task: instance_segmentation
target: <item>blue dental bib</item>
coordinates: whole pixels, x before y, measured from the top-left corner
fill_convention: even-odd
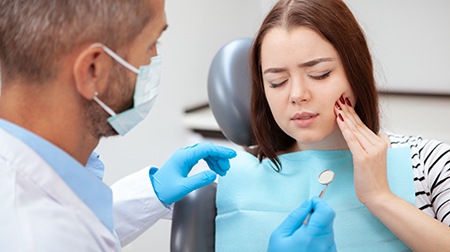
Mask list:
[[[216,251],[222,252],[235,251],[267,251],[268,243],[270,235],[286,217],[304,201],[319,194],[324,187],[317,180],[320,173],[328,168],[335,172],[335,179],[328,187],[323,199],[336,211],[334,228],[337,251],[409,251],[405,244],[401,241],[374,216],[356,197],[353,179],[353,164],[351,152],[347,150],[332,151],[303,151],[281,155],[279,159],[282,164],[282,171],[278,173],[273,170],[270,160],[265,159],[261,164],[257,158],[246,152],[239,152],[237,157],[231,160],[231,168],[227,174],[219,179],[216,201],[217,210],[216,225]],[[388,170],[388,179],[391,191],[413,205],[415,200],[415,193],[409,148],[389,148],[387,162]]]

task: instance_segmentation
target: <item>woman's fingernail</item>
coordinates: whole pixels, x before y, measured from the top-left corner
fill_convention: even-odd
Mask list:
[[[342,104],[345,104],[345,101],[342,95],[339,99]]]
[[[341,121],[344,122],[344,119],[340,113],[339,112],[338,116]]]
[[[337,101],[335,104],[335,106],[338,110],[342,110],[342,109]]]
[[[352,107],[352,105],[349,99],[347,98],[345,98],[345,101],[348,106]]]

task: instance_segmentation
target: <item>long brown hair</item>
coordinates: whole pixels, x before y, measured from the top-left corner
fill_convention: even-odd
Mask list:
[[[272,28],[281,27],[288,30],[302,26],[308,27],[319,33],[332,44],[339,55],[351,87],[357,99],[355,110],[364,124],[377,134],[379,130],[379,118],[378,99],[373,70],[372,60],[363,31],[351,12],[342,0],[279,0],[274,6],[264,20],[258,32],[251,50],[250,63],[252,78],[251,113],[251,124],[256,143],[258,147],[257,154],[260,161],[265,158],[269,158],[275,165],[275,170],[280,171],[281,165],[277,157],[278,153],[287,149],[293,145],[296,140],[287,135],[275,122],[265,95],[261,69],[261,45],[265,36]]]

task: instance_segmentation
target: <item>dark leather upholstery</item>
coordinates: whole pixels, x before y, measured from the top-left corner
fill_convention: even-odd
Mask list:
[[[174,205],[173,217],[172,221],[170,246],[172,252],[210,252],[215,251],[215,226],[216,208],[215,201],[217,184],[213,182],[212,184],[194,191],[186,196]]]

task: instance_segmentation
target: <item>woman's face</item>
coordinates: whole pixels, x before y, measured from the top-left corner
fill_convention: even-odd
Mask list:
[[[275,120],[282,130],[298,142],[292,151],[310,149],[345,149],[347,146],[337,125],[334,110],[335,104],[341,96],[349,98],[354,105],[355,99],[343,68],[339,55],[332,45],[314,30],[302,26],[289,31],[280,27],[271,29],[263,39],[261,47],[261,63],[265,94]]]

